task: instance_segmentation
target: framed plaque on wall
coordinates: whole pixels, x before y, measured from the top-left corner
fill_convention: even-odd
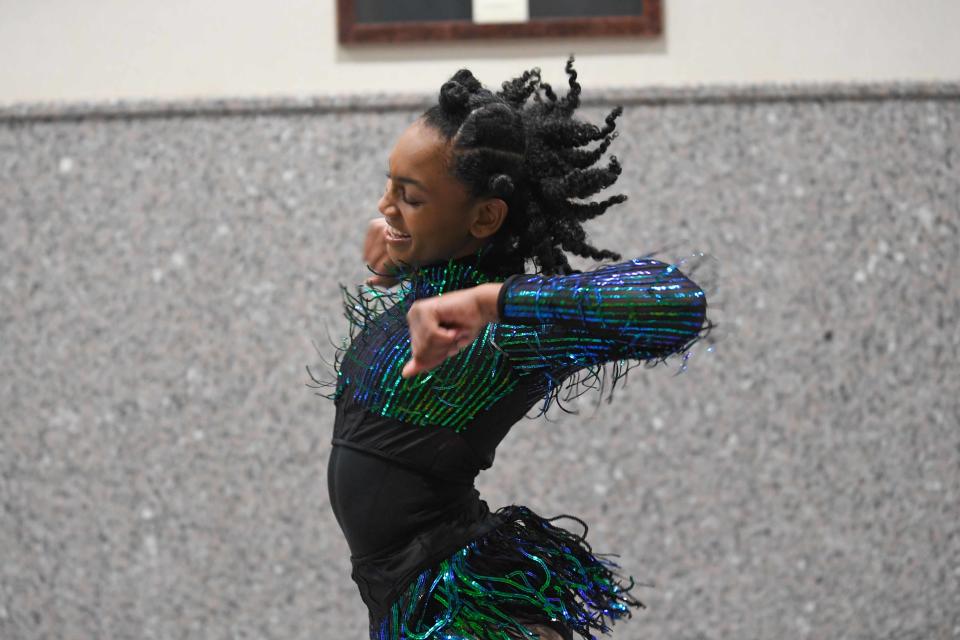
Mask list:
[[[662,32],[661,0],[337,0],[339,42],[346,44],[446,41],[498,38],[659,36]]]

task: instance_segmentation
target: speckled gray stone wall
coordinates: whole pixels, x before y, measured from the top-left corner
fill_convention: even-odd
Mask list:
[[[737,88],[596,94],[580,113],[598,123],[617,101],[627,105],[612,149],[625,168],[615,189],[631,199],[589,225],[592,240],[632,258],[673,240],[714,254],[722,269],[714,316],[724,329],[713,353],[697,355],[682,376],[664,367],[635,370],[608,405],[581,398],[581,415],[518,422],[477,486],[492,508],[518,501],[546,515],[572,513],[586,520],[594,550],[615,553],[649,608],[616,627],[615,638],[960,638],[960,379],[958,375],[960,244],[960,86],[927,87]],[[360,639],[367,623],[325,490],[333,405],[309,388],[306,368],[326,372],[313,342],[327,358],[344,330],[336,283],[357,283],[367,274],[359,253],[366,221],[375,215],[388,151],[424,99],[244,101],[195,105],[23,106],[0,111],[0,638]]]

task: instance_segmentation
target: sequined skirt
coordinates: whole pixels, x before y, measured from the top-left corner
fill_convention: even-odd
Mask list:
[[[573,640],[573,632],[592,639],[592,631],[608,632],[615,621],[632,615],[631,609],[645,606],[629,593],[635,584],[631,576],[627,585],[609,554],[594,553],[586,539],[586,524],[569,514],[546,519],[524,506],[511,504],[491,513],[480,499],[479,520],[462,519],[449,525],[453,538],[427,533],[408,550],[395,550],[392,556],[354,559],[354,580],[360,585],[366,577],[387,575],[405,567],[408,576],[395,585],[397,591],[379,606],[370,608],[370,638],[374,640],[506,640],[531,637],[526,625],[542,624],[555,628],[565,640]],[[434,540],[456,541],[458,532],[472,531],[456,549],[427,555],[430,559],[414,571],[402,559],[424,555],[422,545]],[[578,535],[551,523],[560,518],[570,518],[582,524],[585,533]]]

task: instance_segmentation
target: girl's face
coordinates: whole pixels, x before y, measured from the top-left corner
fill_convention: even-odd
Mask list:
[[[436,130],[418,119],[401,134],[390,155],[385,191],[377,206],[387,221],[386,238],[388,256],[396,264],[404,263],[416,267],[470,254],[478,250],[499,227],[508,210],[503,199],[490,198],[471,203],[466,187],[449,173],[446,167],[447,144]]]

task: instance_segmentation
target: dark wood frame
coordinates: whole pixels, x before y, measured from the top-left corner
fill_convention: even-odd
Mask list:
[[[356,23],[353,0],[337,0],[338,26],[340,44],[388,43],[429,41],[448,41],[501,38],[580,37],[659,36],[662,32],[662,0],[645,0],[648,6],[643,16],[611,16],[595,17],[535,19],[522,23],[476,23],[465,20],[368,23]]]

